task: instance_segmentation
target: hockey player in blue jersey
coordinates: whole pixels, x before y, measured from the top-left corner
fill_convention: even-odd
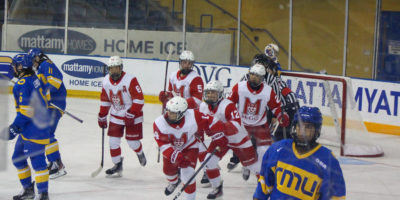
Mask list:
[[[44,86],[45,93],[47,98],[49,102],[49,106],[51,113],[55,120],[54,123],[50,129],[50,144],[46,146],[46,155],[49,162],[48,166],[50,177],[50,179],[54,179],[64,175],[67,173],[63,164],[59,150],[59,145],[57,140],[55,137],[55,132],[59,121],[63,114],[63,113],[54,107],[50,105],[50,103],[55,105],[64,110],[65,110],[66,106],[66,97],[67,93],[63,81],[63,75],[53,62],[43,53],[41,49],[37,48],[33,48],[29,50],[28,55],[32,60],[37,76]]]
[[[253,200],[280,199],[322,200],[339,199],[345,199],[346,191],[344,178],[339,163],[330,150],[322,146],[316,142],[320,134],[322,122],[322,116],[320,110],[316,107],[310,107],[302,106],[295,115],[294,120],[294,126],[292,132],[293,139],[282,140],[273,144],[264,155],[259,179],[256,190],[253,196]]]
[[[34,199],[43,200],[48,199],[48,180],[49,176],[46,164],[45,151],[45,147],[49,142],[49,129],[48,127],[49,115],[47,107],[47,101],[44,95],[40,82],[32,69],[32,63],[26,54],[19,54],[13,58],[12,64],[15,76],[18,80],[13,88],[13,93],[17,114],[12,124],[1,133],[2,139],[6,139],[11,140],[17,137],[14,152],[12,156],[12,161],[18,172],[18,176],[23,188],[20,194],[13,197],[14,200],[25,199]],[[32,167],[35,172],[35,178],[38,195],[35,196],[34,188],[35,182],[32,182],[31,169],[28,163],[28,158],[30,158]]]

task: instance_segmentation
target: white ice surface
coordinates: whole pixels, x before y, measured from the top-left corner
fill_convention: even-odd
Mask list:
[[[103,170],[96,178],[91,178],[90,174],[100,166],[101,154],[101,130],[97,124],[97,114],[99,110],[99,100],[68,98],[67,110],[84,120],[83,125],[66,115],[60,121],[56,134],[58,140],[63,161],[66,166],[67,175],[49,182],[50,199],[61,200],[91,199],[95,200],[112,199],[117,200],[132,199],[173,199],[180,187],[172,195],[165,197],[164,192],[167,182],[162,172],[162,162],[157,164],[157,147],[152,135],[152,124],[155,118],[160,115],[161,106],[153,104],[144,104],[144,128],[143,149],[147,158],[147,163],[146,167],[141,167],[134,152],[130,149],[123,138],[121,147],[124,158],[124,169],[122,178],[106,178],[104,171],[113,165],[110,159],[107,136],[105,143],[105,165]],[[347,191],[347,199],[354,200],[376,199],[385,200],[400,200],[400,147],[400,137],[380,134],[373,134],[373,140],[384,148],[385,156],[380,158],[353,159],[349,158],[340,158],[345,178]],[[224,157],[220,164],[224,181],[224,199],[242,200],[251,199],[256,186],[256,179],[253,175],[246,183],[241,176],[241,166],[228,173],[226,167],[230,155]],[[21,187],[17,176],[17,172],[10,160],[15,141],[9,141],[9,146],[7,170],[0,172],[0,199],[10,199],[20,191]],[[197,199],[205,199],[211,188],[201,188],[199,181],[202,175],[202,171],[197,177]],[[13,106],[9,107],[10,116],[9,123],[13,120],[15,113]],[[3,157],[0,162],[5,162]]]

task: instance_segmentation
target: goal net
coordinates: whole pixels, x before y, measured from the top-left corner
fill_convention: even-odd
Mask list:
[[[301,106],[305,105],[309,106],[318,107],[321,111],[323,115],[323,123],[320,137],[318,142],[335,151],[338,150],[341,156],[370,157],[376,157],[383,156],[384,153],[382,148],[372,142],[370,135],[364,123],[361,113],[358,109],[358,102],[355,102],[354,89],[350,78],[345,77],[319,74],[292,72],[282,72],[282,79],[286,82],[293,92],[295,92]]]

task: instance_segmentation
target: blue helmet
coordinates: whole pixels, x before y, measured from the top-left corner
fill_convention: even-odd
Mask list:
[[[313,123],[316,127],[316,128],[320,128],[322,124],[322,115],[318,107],[312,107],[302,106],[294,116],[293,123],[294,124],[298,124],[296,123],[300,120],[303,122]]]
[[[39,48],[33,48],[29,50],[28,53],[29,58],[32,60],[37,56],[42,57],[43,53],[43,51]]]
[[[318,107],[314,107],[302,106],[295,114],[293,120],[293,125],[292,136],[296,144],[302,146],[306,146],[308,147],[313,145],[316,144],[316,141],[320,135],[320,134],[322,123],[323,118],[319,108]],[[301,124],[301,122],[314,124],[316,133],[314,134],[313,138],[309,141],[301,141],[298,137],[296,131],[296,127],[299,120]]]
[[[12,65],[15,69],[16,73],[14,75],[15,77],[19,77],[22,72],[29,73],[33,73],[32,69],[33,65],[33,63],[29,56],[26,54],[17,54],[17,55],[13,57],[12,61]],[[18,69],[18,66],[22,65],[22,69]]]
[[[23,63],[21,62],[23,61],[26,54],[24,53],[20,54],[18,54],[13,57],[12,60],[12,66],[16,66]]]

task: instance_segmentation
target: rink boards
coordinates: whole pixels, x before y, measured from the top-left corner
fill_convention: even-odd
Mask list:
[[[352,79],[353,89],[353,98],[356,99],[357,108],[360,112],[365,124],[369,131],[388,134],[400,135],[399,101],[400,97],[400,84],[396,83],[367,80],[357,79]],[[93,98],[98,98],[101,90],[103,77],[105,73],[104,67],[109,57],[91,56],[59,55],[54,54],[49,54],[50,59],[63,71],[64,83],[68,91],[68,97]],[[145,101],[148,103],[159,103],[158,98],[158,94],[164,87],[164,79],[166,71],[166,61],[164,60],[126,58],[124,61],[124,71],[136,76],[142,88],[145,95]],[[227,93],[248,71],[248,66],[239,66],[223,65],[204,63],[195,63],[195,69],[200,75],[206,83],[212,80],[217,80],[221,81]],[[305,79],[298,79],[296,83],[290,77],[283,77],[289,84],[299,98],[300,105],[316,106],[321,107],[324,115],[328,112],[326,100],[321,94],[320,81]],[[177,61],[170,61],[168,67],[168,77],[180,67]],[[340,85],[333,85],[338,89],[331,92],[337,103],[342,96]],[[14,56],[18,52],[1,52],[0,56]]]

